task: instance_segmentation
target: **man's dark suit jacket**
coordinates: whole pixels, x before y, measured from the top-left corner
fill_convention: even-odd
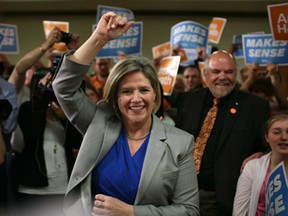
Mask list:
[[[215,190],[219,206],[221,210],[221,215],[232,215],[233,201],[240,172],[241,165],[244,159],[256,152],[265,150],[263,143],[263,126],[270,116],[270,109],[268,101],[248,93],[240,91],[235,89],[231,94],[231,99],[227,114],[225,119],[223,119],[224,123],[223,129],[219,137],[219,141],[217,149],[215,153]],[[196,136],[199,132],[201,127],[201,116],[204,103],[209,91],[209,88],[203,88],[187,93],[180,93],[174,96],[173,100],[171,105],[177,107],[177,120],[176,126],[194,135],[196,141]],[[236,108],[236,113],[229,112],[231,108]]]

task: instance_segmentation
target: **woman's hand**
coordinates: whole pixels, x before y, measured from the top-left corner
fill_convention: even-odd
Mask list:
[[[132,216],[134,215],[133,206],[131,205],[129,205],[115,198],[101,194],[97,194],[95,197],[95,198],[92,215],[95,216],[99,215],[114,216]]]
[[[100,20],[97,25],[97,27],[90,37],[80,46],[70,58],[71,60],[81,64],[91,64],[100,50],[104,47],[106,43],[124,34],[134,23],[134,21],[127,21],[126,17],[119,16],[112,12],[108,12],[102,16]]]
[[[119,16],[112,12],[109,12],[103,15],[98,23],[94,33],[97,34],[98,38],[104,42],[106,42],[105,43],[118,37],[124,34],[134,23],[134,21],[128,21],[126,17]]]

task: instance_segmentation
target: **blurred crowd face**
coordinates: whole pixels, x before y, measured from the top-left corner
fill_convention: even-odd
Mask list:
[[[226,52],[222,51],[219,51],[212,54],[211,55],[208,63],[208,67],[205,72],[204,75],[209,88],[214,97],[219,98],[221,98],[227,96],[234,88],[236,84],[236,72],[235,63],[232,55]]]
[[[188,67],[184,70],[183,75],[183,79],[185,87],[185,91],[189,91],[195,89],[200,84],[201,80],[200,73],[197,69],[198,68]]]
[[[106,58],[97,58],[95,62],[95,67],[96,73],[100,75],[102,77],[108,77],[110,70],[110,59]]]

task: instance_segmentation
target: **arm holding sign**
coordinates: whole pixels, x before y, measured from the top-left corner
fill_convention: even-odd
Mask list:
[[[43,68],[43,65],[39,65],[38,63],[41,58],[46,52],[52,48],[55,43],[61,42],[62,35],[63,33],[58,27],[54,27],[50,32],[46,40],[39,46],[30,51],[23,56],[16,64],[9,79],[9,82],[15,85],[18,93],[20,92],[24,84],[26,76],[27,71],[33,67],[34,66],[33,70],[37,70],[39,66]],[[76,34],[72,33],[71,36],[71,40],[67,45],[69,49],[74,49],[78,48],[79,44],[79,36]]]
[[[280,84],[280,79],[279,75],[276,70],[276,65],[270,62],[265,69],[261,68],[255,61],[254,63],[247,65],[244,72],[248,74],[248,77],[242,85],[240,89],[257,95],[266,99],[269,100],[270,105],[272,112],[284,110],[288,109],[288,102],[284,94],[284,92]]]
[[[198,46],[197,48],[198,58],[194,61],[205,61],[208,57],[206,50],[206,48],[204,47]]]
[[[246,65],[244,69],[244,73],[246,73],[248,77],[247,78],[244,83],[243,82],[240,88],[240,90],[245,91],[247,91],[248,93],[249,87],[253,82],[256,78],[256,71],[259,66],[258,63],[254,62],[251,64]]]
[[[49,48],[50,48],[58,41],[58,37],[54,35],[61,34],[60,29],[56,28],[54,28],[50,33],[48,37],[44,43],[40,46],[35,48],[29,52],[27,53],[17,62],[9,79],[9,82],[15,85],[18,93],[20,92],[24,84],[26,75],[26,71],[36,64]]]
[[[287,110],[288,108],[288,102],[286,98],[284,93],[284,89],[281,87],[279,74],[277,74],[276,67],[276,65],[275,64],[270,62],[267,66],[267,72],[266,78],[270,79],[273,86],[274,86],[276,102],[278,105],[278,107],[275,107],[279,110]]]

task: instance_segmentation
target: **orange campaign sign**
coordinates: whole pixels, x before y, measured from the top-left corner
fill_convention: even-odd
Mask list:
[[[152,49],[153,59],[159,59],[170,55],[171,51],[171,44],[170,42],[166,42],[166,43],[161,44],[153,47]]]
[[[222,35],[222,33],[226,24],[227,20],[227,19],[224,18],[214,17],[211,22],[208,29],[209,29],[208,40],[209,42],[213,43],[218,44]]]
[[[160,67],[158,73],[158,78],[162,86],[164,95],[170,95],[172,94],[176,79],[180,62],[180,60],[181,56],[167,56],[169,57],[164,57],[160,62]]]
[[[161,44],[153,47],[152,50],[153,59],[160,59],[171,55],[172,51],[171,43],[170,42],[166,42],[166,43]],[[180,63],[188,60],[188,58],[184,49],[180,49],[178,52],[178,53],[181,57]]]
[[[279,40],[288,41],[288,3],[282,3],[284,4],[279,4],[269,5],[267,6],[269,18],[270,26],[274,41],[275,40]]]
[[[50,32],[55,26],[62,30],[61,31],[65,32],[69,32],[69,24],[68,22],[56,21],[50,21],[44,20],[43,23],[44,32],[46,39],[50,33]],[[64,51],[68,50],[68,48],[64,42],[62,42],[54,44],[53,48],[58,51],[64,52]]]

